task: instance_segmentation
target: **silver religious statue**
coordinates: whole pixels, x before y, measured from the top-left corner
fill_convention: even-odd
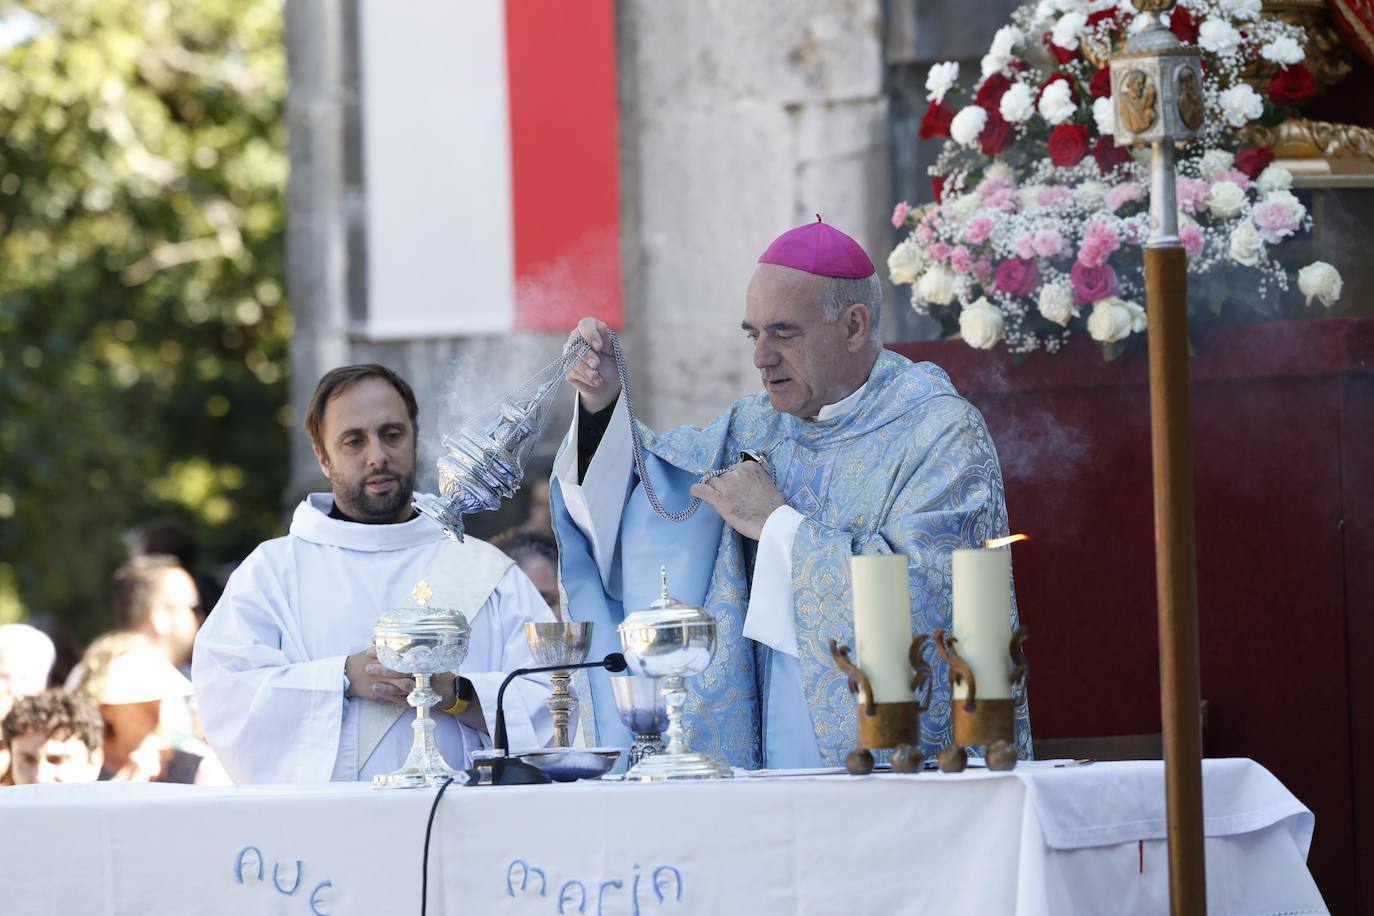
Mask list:
[[[705,754],[690,751],[685,742],[682,724],[683,707],[688,695],[683,678],[699,674],[707,668],[713,656],[716,639],[716,621],[702,608],[684,604],[668,595],[666,569],[661,568],[661,595],[650,607],[627,615],[617,629],[629,668],[639,675],[660,679],[668,717],[668,746],[666,752],[642,758],[626,775],[626,779],[646,781],[732,777],[733,773],[728,765]]]
[[[585,661],[591,645],[593,623],[564,621],[560,622],[529,622],[525,624],[527,642],[537,666],[576,665]],[[572,671],[562,670],[551,673],[553,690],[545,702],[553,713],[554,729],[553,748],[567,748],[571,746],[569,727],[571,710],[577,706],[577,700],[568,689]]]
[[[1129,39],[1125,53],[1111,58],[1112,94],[1116,125],[1115,138],[1117,145],[1151,145],[1153,149],[1149,247],[1179,247],[1175,176],[1176,143],[1196,138],[1204,122],[1201,59],[1196,48],[1184,46],[1160,18],[1174,6],[1173,0],[1135,0],[1135,4],[1146,24]]]
[[[381,617],[375,625],[374,638],[379,662],[391,670],[413,675],[416,684],[407,701],[416,711],[412,746],[404,765],[394,773],[374,776],[374,786],[386,788],[409,788],[439,785],[447,778],[462,775],[446,762],[434,739],[435,724],[429,709],[439,702],[439,696],[430,686],[430,677],[436,673],[456,671],[468,653],[470,629],[467,619],[459,612],[430,606],[432,591],[426,582],[420,581],[412,593],[416,606],[399,609]]]

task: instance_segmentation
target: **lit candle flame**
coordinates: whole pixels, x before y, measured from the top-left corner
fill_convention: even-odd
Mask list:
[[[1009,545],[1016,542],[1030,540],[1029,536],[1024,534],[1016,534],[1005,537],[987,540],[983,546],[987,549],[994,549]]]

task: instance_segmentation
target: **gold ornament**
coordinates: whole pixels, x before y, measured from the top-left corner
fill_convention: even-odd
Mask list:
[[[422,580],[415,586],[411,594],[418,606],[422,607],[426,606],[431,599],[433,595],[432,589],[426,581]]]
[[[1144,70],[1130,70],[1121,80],[1121,98],[1119,109],[1122,125],[1132,134],[1146,133],[1154,124],[1157,119],[1156,98],[1156,90],[1149,76]]]
[[[1178,111],[1183,124],[1190,130],[1195,131],[1201,129],[1205,116],[1205,105],[1202,91],[1199,83],[1197,71],[1189,67],[1179,73]]]

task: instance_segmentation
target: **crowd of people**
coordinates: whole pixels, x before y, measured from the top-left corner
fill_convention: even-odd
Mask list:
[[[135,531],[129,540],[130,559],[112,575],[108,612],[111,629],[90,642],[74,665],[59,664],[59,646],[50,634],[28,623],[0,624],[0,787],[25,784],[130,781],[222,785],[231,782],[201,732],[191,679],[192,645],[210,609],[203,600],[218,598],[223,583],[195,568],[198,552],[193,533],[178,522],[155,522]],[[530,577],[556,616],[559,612],[556,545],[550,530],[547,483],[532,489],[530,516],[524,523],[491,539]]]

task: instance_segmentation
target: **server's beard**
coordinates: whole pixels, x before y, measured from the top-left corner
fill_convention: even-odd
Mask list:
[[[375,524],[403,521],[399,516],[412,500],[415,474],[413,470],[402,474],[390,471],[370,474],[355,481],[335,481],[333,488],[334,498],[341,511],[356,521]],[[383,493],[372,493],[367,488],[369,482],[383,479],[396,480],[397,486]]]

